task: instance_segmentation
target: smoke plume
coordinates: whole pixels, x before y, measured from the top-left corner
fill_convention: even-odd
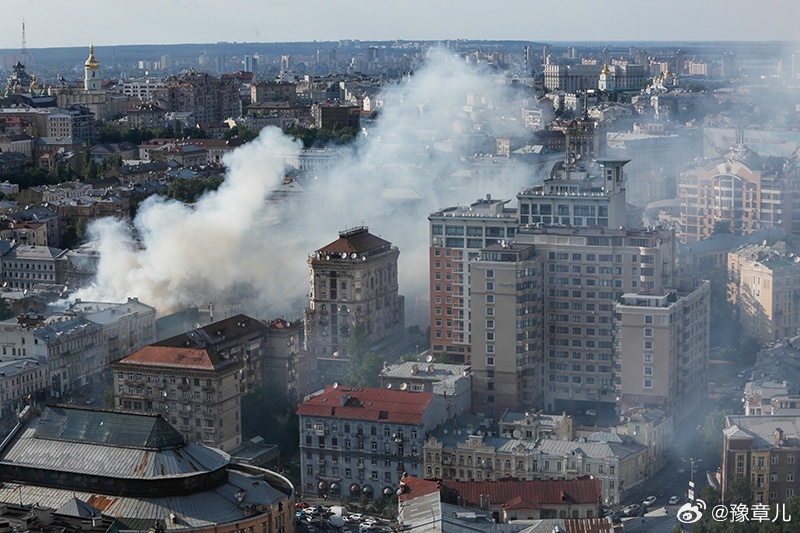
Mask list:
[[[193,207],[154,197],[143,203],[131,229],[118,221],[104,220],[92,225],[90,237],[100,242],[101,259],[96,282],[78,296],[104,300],[120,300],[132,295],[157,308],[161,314],[190,305],[237,305],[263,319],[276,316],[299,317],[308,298],[308,254],[337,238],[337,231],[362,224],[400,248],[400,293],[406,295],[408,322],[424,323],[427,318],[428,266],[428,214],[442,207],[473,202],[487,193],[512,199],[518,188],[532,180],[526,171],[507,164],[490,165],[490,172],[472,173],[470,159],[475,152],[494,150],[495,135],[522,132],[515,109],[520,97],[488,72],[479,70],[444,52],[434,51],[413,76],[383,89],[380,119],[346,152],[341,162],[301,183],[306,192],[280,203],[266,203],[267,194],[282,182],[285,158],[297,155],[300,147],[273,128],[263,130],[258,139],[236,150],[224,160],[229,170],[220,190],[206,195]]]

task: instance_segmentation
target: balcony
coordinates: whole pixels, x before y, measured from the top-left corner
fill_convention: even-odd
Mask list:
[[[216,429],[217,428],[211,427],[207,427],[205,426],[201,429],[206,433],[211,433],[211,434],[215,433]]]

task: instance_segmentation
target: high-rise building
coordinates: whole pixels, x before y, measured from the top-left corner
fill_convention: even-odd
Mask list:
[[[615,351],[616,391],[621,411],[638,406],[659,408],[671,413],[679,420],[706,397],[708,374],[710,296],[710,281],[701,281],[690,291],[664,291],[656,295],[624,294],[615,305]]]
[[[326,382],[333,382],[345,375],[349,365],[349,342],[355,326],[364,326],[367,344],[376,347],[402,334],[404,330],[404,297],[398,294],[398,278],[397,261],[400,251],[388,241],[369,233],[367,226],[339,232],[339,238],[311,254],[308,260],[311,273],[310,302],[304,312],[305,332],[305,349],[317,355],[319,375]]]
[[[202,72],[189,72],[176,76],[171,76],[164,79],[164,87],[156,87],[153,92],[153,98],[156,105],[168,112],[186,112],[193,113],[198,124],[206,125],[241,115],[241,101],[238,84],[233,79],[224,80]]]
[[[614,381],[614,304],[623,293],[659,294],[672,283],[675,272],[676,243],[672,232],[667,230],[635,230],[580,227],[551,227],[521,227],[517,234],[517,243],[533,244],[543,262],[544,280],[543,294],[545,386],[545,409],[549,412],[565,411],[575,413],[591,409],[611,413],[616,401]],[[475,352],[474,337],[472,360],[485,354]],[[497,321],[512,319],[506,316]]]
[[[534,255],[534,246],[507,242],[498,243],[483,249],[479,257],[469,263],[470,277],[470,302],[471,330],[473,353],[471,363],[473,375],[473,408],[491,417],[498,416],[507,411],[537,410],[544,403],[542,281],[542,258]]]
[[[245,55],[243,63],[244,63],[244,71],[254,73],[257,71],[257,58],[251,55]]]
[[[430,222],[430,247],[429,251],[431,347],[433,355],[446,355],[456,362],[469,362],[470,328],[469,311],[470,307],[468,262],[478,257],[481,249],[507,239],[513,239],[516,232],[516,210],[506,206],[511,200],[497,200],[488,196],[469,205],[446,208],[431,214],[428,218]]]
[[[615,228],[625,225],[626,197],[624,183],[625,178],[623,168],[629,160],[603,159],[598,161],[601,169],[601,180],[589,174],[584,165],[565,164],[541,185],[522,190],[518,195],[519,224],[523,225],[532,224],[582,226],[599,226]],[[574,145],[573,150],[582,150],[578,145],[584,145],[589,141],[581,140],[580,133],[577,140],[568,132],[567,137],[567,145]],[[580,153],[571,156],[567,153],[569,158],[575,159]]]

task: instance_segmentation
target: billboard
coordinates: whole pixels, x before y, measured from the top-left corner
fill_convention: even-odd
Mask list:
[[[752,150],[762,156],[770,156],[789,157],[800,151],[800,131],[791,131],[787,130],[777,131],[772,131],[745,129],[741,131],[744,143]],[[711,159],[718,158],[729,150],[731,146],[737,143],[737,128],[704,128],[703,151],[704,157]]]

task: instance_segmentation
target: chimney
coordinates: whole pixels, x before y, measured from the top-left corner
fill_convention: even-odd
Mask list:
[[[783,446],[785,442],[784,437],[784,433],[782,429],[780,428],[776,428],[775,433],[775,444],[779,446]]]

